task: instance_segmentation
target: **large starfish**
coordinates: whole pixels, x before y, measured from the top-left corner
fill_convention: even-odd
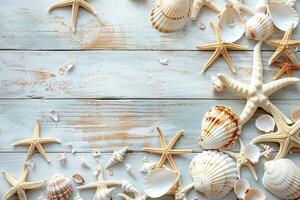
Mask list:
[[[248,48],[247,47],[232,43],[225,43],[222,41],[220,33],[217,27],[212,23],[210,23],[210,24],[216,35],[216,43],[209,44],[205,45],[201,45],[196,47],[197,48],[200,50],[210,51],[214,50],[214,52],[210,59],[209,60],[202,69],[202,72],[204,72],[217,60],[219,56],[222,56],[229,66],[232,72],[236,74],[236,70],[231,59],[227,50],[245,50]]]
[[[196,20],[196,19],[198,15],[198,14],[203,6],[205,6],[218,13],[222,12],[221,11],[221,9],[216,5],[218,4],[213,3],[212,0],[195,0],[193,4],[191,16],[191,20]]]
[[[45,184],[47,180],[38,181],[34,182],[26,182],[27,174],[28,176],[29,169],[27,164],[25,164],[22,171],[20,176],[18,180],[17,180],[11,176],[7,173],[6,172],[2,172],[4,177],[9,184],[13,186],[6,192],[2,198],[2,200],[7,200],[12,196],[17,193],[19,200],[27,200],[26,194],[25,190],[32,190],[41,187]]]
[[[240,116],[241,124],[245,124],[253,115],[259,107],[270,113],[272,109],[267,105],[273,103],[269,100],[269,96],[281,89],[289,85],[299,82],[300,79],[296,78],[286,78],[274,81],[267,83],[263,83],[263,68],[261,56],[261,51],[262,41],[256,44],[254,50],[253,65],[252,72],[252,76],[250,84],[248,85],[242,82],[237,81],[230,78],[222,74],[218,74],[218,78],[224,85],[226,87],[235,94],[244,98],[248,100],[243,111]],[[286,117],[284,117],[285,121],[289,124],[293,122]],[[281,112],[273,105],[272,110],[276,109]]]
[[[292,37],[293,25],[291,24],[288,29],[285,33],[282,39],[278,39],[270,40],[266,41],[267,44],[271,46],[277,47],[276,51],[273,54],[270,59],[268,64],[270,65],[275,61],[283,54],[287,56],[293,63],[298,63],[297,58],[294,52],[294,48],[298,46],[300,46],[300,40],[292,40],[291,37]]]
[[[19,141],[13,144],[14,148],[16,146],[23,146],[28,145],[30,146],[29,149],[26,159],[28,160],[31,158],[34,153],[35,149],[39,150],[38,151],[47,162],[50,162],[42,145],[44,144],[55,143],[60,143],[60,140],[55,138],[41,138],[40,135],[40,124],[38,120],[37,120],[35,124],[33,139],[27,139]]]
[[[227,4],[228,3],[230,5],[231,5],[240,12],[243,11],[248,13],[252,15],[256,14],[255,10],[253,10],[253,9],[249,7],[244,5],[242,2],[242,0],[225,0]]]
[[[48,8],[48,12],[50,12],[55,9],[58,8],[60,8],[68,6],[72,6],[72,10],[71,27],[73,32],[77,31],[76,30],[76,23],[77,23],[79,7],[81,7],[92,13],[96,15],[96,10],[89,4],[83,0],[65,0],[55,3]]]
[[[290,127],[283,119],[283,118],[282,114],[275,109],[270,108],[272,114],[276,123],[277,127],[277,131],[273,133],[267,134],[262,135],[258,136],[251,141],[251,143],[256,144],[254,143],[271,142],[278,143],[280,147],[278,153],[275,158],[276,159],[284,158],[288,153],[288,152],[292,150],[295,150],[299,151],[300,147],[300,137],[299,133],[300,127],[300,120],[299,120],[294,124]],[[270,104],[269,107],[274,107],[274,105]]]
[[[288,77],[292,77],[292,70],[300,70],[300,65],[296,64],[294,64],[286,55],[286,58],[284,62],[282,62],[276,61],[272,64],[281,68],[279,71],[274,77],[275,80],[282,76],[285,73],[287,73]]]

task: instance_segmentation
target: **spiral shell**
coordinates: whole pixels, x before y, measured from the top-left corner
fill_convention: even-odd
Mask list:
[[[112,157],[108,163],[106,167],[106,169],[111,168],[112,166],[117,164],[123,161],[126,154],[128,150],[128,147],[125,147],[121,149],[122,150],[116,151],[114,152],[112,156]]]
[[[190,164],[189,169],[191,177],[192,176],[194,187],[198,192],[203,193],[209,198],[216,199],[221,199],[230,192],[233,188],[238,177],[235,161],[227,155],[221,152],[213,151],[205,151],[200,153],[194,158]]]
[[[108,189],[100,190],[96,192],[94,199],[95,200],[111,200],[112,198],[113,190],[114,192],[115,188],[110,188]]]
[[[288,159],[278,159],[280,160],[275,160],[266,162],[265,165],[265,172],[262,180],[264,187],[276,196],[282,199],[296,199],[300,198],[300,168],[296,166],[296,165],[292,160]]]
[[[247,38],[259,41],[263,41],[265,40],[272,35],[274,29],[273,24],[271,17],[263,13],[258,13],[249,19],[246,23],[246,36]]]
[[[237,139],[238,139],[241,132],[241,126],[239,117],[237,115],[231,108],[220,105],[218,105],[207,112],[204,116],[202,123],[202,131],[199,139],[199,143],[202,148],[207,149],[223,149],[232,148],[235,144]]]
[[[64,176],[59,174],[55,174],[50,180],[48,183],[47,189],[48,193],[48,199],[51,200],[65,200],[69,199],[72,195],[73,190],[72,185],[69,180],[64,177]]]
[[[139,193],[139,191],[128,181],[124,181],[123,180],[122,185],[121,187],[124,192],[133,193]]]

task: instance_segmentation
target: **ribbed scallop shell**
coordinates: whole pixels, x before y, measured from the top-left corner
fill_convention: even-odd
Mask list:
[[[296,199],[300,198],[300,168],[296,166],[296,165],[292,160],[288,159],[278,159],[280,160],[275,160],[266,162],[265,165],[265,172],[262,180],[264,187],[276,196],[282,199]]]
[[[244,200],[265,200],[266,198],[265,193],[259,188],[251,188],[247,193],[244,198]]]
[[[189,168],[190,174],[193,179],[194,188],[199,192],[205,194],[208,198],[217,199],[221,199],[230,192],[233,188],[238,177],[236,168],[236,164],[232,158],[225,154],[221,152],[213,151],[205,151],[200,153],[194,158],[190,164]]]
[[[232,148],[236,142],[239,137],[241,130],[241,126],[239,117],[237,115],[231,108],[220,105],[218,105],[208,111],[204,116],[202,123],[202,131],[199,139],[199,143],[202,148],[207,149],[225,149]]]
[[[190,10],[190,1],[188,0],[156,0],[154,6],[151,11],[150,19],[154,28],[161,32],[173,32],[178,30],[182,28],[187,22],[189,18]]]
[[[248,159],[254,164],[258,163],[260,156],[260,152],[259,147],[253,144],[247,144],[244,148],[244,152],[243,152],[246,158]]]
[[[272,35],[274,29],[273,24],[271,17],[263,13],[258,13],[249,19],[246,23],[246,36],[247,38],[259,41],[263,41],[265,40]]]
[[[63,176],[59,174],[55,174],[50,180],[48,183],[47,189],[48,193],[48,199],[51,200],[65,200],[69,199],[72,195],[73,190],[72,185],[68,179],[67,179]]]

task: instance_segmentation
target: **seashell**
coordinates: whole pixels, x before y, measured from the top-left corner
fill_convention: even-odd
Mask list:
[[[150,19],[154,28],[161,32],[174,32],[184,27],[184,26],[187,22],[189,18],[190,10],[190,1],[188,0],[156,0],[154,6],[151,11]]]
[[[72,176],[72,180],[73,179],[75,183],[79,184],[83,184],[85,181],[82,175],[78,174],[75,174]]]
[[[212,91],[213,95],[217,95],[216,94],[223,91],[224,89],[224,85],[222,81],[218,78],[214,76],[211,76],[212,86]]]
[[[263,155],[266,159],[270,159],[272,155],[272,152],[275,150],[268,145],[264,144],[260,144],[260,145],[265,151],[264,150]]]
[[[239,117],[237,115],[231,108],[220,105],[218,105],[208,111],[204,116],[202,123],[202,130],[199,141],[200,146],[205,149],[223,149],[232,148],[235,144],[237,139],[238,139],[241,132],[241,126]]]
[[[77,150],[76,151],[76,147],[71,143],[68,143],[66,146],[66,150],[70,151],[72,154],[75,154]]]
[[[265,13],[267,12],[267,8],[268,6],[269,0],[258,0],[255,9],[257,13]]]
[[[276,196],[282,199],[296,199],[300,198],[300,189],[299,191],[300,185],[300,169],[292,160],[288,159],[280,159],[278,160],[274,160],[265,162],[265,172],[263,177],[262,182],[265,188]]]
[[[244,179],[240,179],[235,183],[234,187],[234,191],[237,197],[237,199],[244,199],[247,192],[250,188],[250,185],[248,181]]]
[[[59,121],[58,112],[54,110],[51,110],[49,113],[50,118],[55,122],[58,122]]]
[[[91,169],[90,165],[84,160],[86,159],[84,159],[80,157],[79,156],[80,162],[80,164],[82,168]]]
[[[258,163],[260,156],[260,151],[259,147],[253,144],[247,144],[244,148],[244,152],[243,152],[245,157],[254,165],[254,164]]]
[[[108,189],[100,190],[96,192],[94,199],[95,200],[111,200],[112,198],[113,190],[114,192],[115,188],[110,188]]]
[[[62,166],[66,164],[66,162],[67,158],[65,153],[60,153],[58,156],[57,160],[59,161]]]
[[[146,174],[150,172],[155,168],[156,164],[155,162],[150,162],[152,163],[145,162],[141,170],[141,172]]]
[[[81,197],[79,192],[77,192],[76,197],[75,195],[74,200],[83,200],[82,197]]]
[[[122,149],[118,151],[114,151],[113,155],[112,156],[112,157],[108,163],[106,167],[106,169],[111,168],[112,166],[117,164],[123,161],[125,156],[127,152],[129,147],[126,147],[122,148]]]
[[[287,31],[289,28],[290,24],[293,24],[294,28],[298,25],[299,20],[299,16],[295,8],[288,6],[290,5],[280,3],[275,1],[274,3],[273,1],[268,5],[268,9],[271,17],[275,26],[279,29],[283,31]]]
[[[245,24],[244,20],[241,16],[238,10],[237,10],[231,6],[227,6],[225,10],[222,12],[218,25],[223,42],[228,43],[234,42],[238,40],[244,35],[245,29]]]
[[[293,110],[291,114],[291,118],[293,122],[297,122],[300,118],[300,108],[297,108]]]
[[[135,178],[134,174],[133,173],[132,166],[128,164],[125,165],[127,173],[131,176]]]
[[[128,181],[123,181],[121,187],[124,192],[131,193],[138,193],[140,192],[136,189],[138,188],[136,188]]]
[[[257,129],[259,129],[259,130],[264,132],[269,133],[273,131],[275,127],[275,121],[271,115],[267,114],[262,114],[264,115],[261,115],[256,119],[255,124]]]
[[[72,191],[73,191],[72,185],[68,179],[67,179],[63,176],[59,174],[56,174],[49,180],[47,188],[48,194],[48,199],[51,200],[65,200],[69,199],[72,195]]]
[[[35,166],[35,160],[32,158],[28,159],[30,160],[25,161],[25,165],[30,166],[28,167],[34,168]]]
[[[152,171],[145,176],[144,184],[144,188],[146,195],[152,198],[158,198],[164,195],[169,192],[178,181],[179,180],[179,176],[173,171],[167,168],[157,168]]]
[[[99,149],[97,149],[93,148],[91,151],[91,152],[93,156],[93,157],[97,158],[95,157],[100,157],[101,155],[101,153]]]
[[[263,13],[258,13],[250,18],[246,23],[246,37],[249,39],[251,39],[259,41],[263,41],[270,37],[272,34],[274,29],[273,24],[271,17]]]
[[[233,188],[238,178],[238,172],[237,174],[236,164],[232,158],[225,154],[221,152],[213,151],[204,151],[198,154],[191,162],[189,168],[190,175],[192,176],[194,188],[199,192],[205,194],[208,198],[217,199],[221,199],[230,192]]]
[[[158,60],[161,65],[168,65],[169,61],[170,60],[166,58],[162,58]]]
[[[265,200],[266,198],[265,193],[259,188],[252,188],[248,190],[246,196],[245,194],[244,200]]]
[[[41,193],[38,197],[37,200],[47,200],[44,194],[45,193]]]

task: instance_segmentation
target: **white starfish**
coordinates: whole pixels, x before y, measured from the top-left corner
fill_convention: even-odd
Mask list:
[[[231,5],[240,12],[243,11],[248,13],[252,15],[256,14],[255,10],[249,7],[244,5],[242,2],[242,0],[225,0],[227,4],[228,3],[230,5]]]
[[[274,109],[278,110],[284,117],[284,119],[288,124],[292,124],[292,121],[286,117],[279,111],[277,107],[273,106],[271,107],[267,105],[272,104],[270,100],[269,101],[269,96],[281,89],[287,86],[295,83],[300,81],[300,79],[296,78],[286,78],[274,81],[267,83],[263,83],[263,68],[261,56],[261,50],[262,42],[258,42],[254,49],[253,65],[251,81],[249,85],[245,84],[245,83],[234,80],[222,74],[218,74],[218,78],[224,85],[226,87],[232,92],[237,95],[243,97],[248,100],[245,107],[240,116],[241,122],[242,125],[246,123],[253,115],[259,107],[263,109],[269,113]]]

